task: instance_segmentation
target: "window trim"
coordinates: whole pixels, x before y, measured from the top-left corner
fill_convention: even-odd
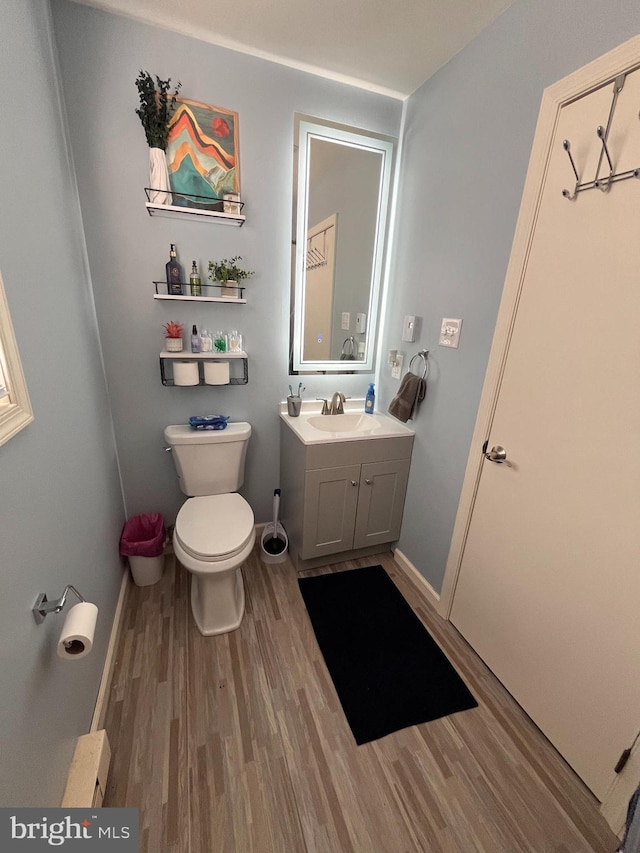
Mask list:
[[[10,314],[1,272],[0,273],[0,358],[2,358],[3,370],[10,401],[8,406],[0,406],[0,446],[4,444],[35,419],[29,397]]]

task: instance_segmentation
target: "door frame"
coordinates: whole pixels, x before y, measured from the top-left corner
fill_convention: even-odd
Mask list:
[[[440,597],[436,608],[440,615],[449,619],[479,485],[484,459],[481,449],[490,434],[505,368],[533,240],[554,138],[561,110],[564,106],[614,80],[617,76],[640,68],[640,36],[636,36],[544,90],[543,94],[527,173],[491,349],[457,512]],[[603,810],[610,805],[610,795],[615,795],[615,785],[603,803]],[[569,163],[567,181],[572,178]]]

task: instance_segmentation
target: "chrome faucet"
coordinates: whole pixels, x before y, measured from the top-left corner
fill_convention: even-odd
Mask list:
[[[346,399],[344,394],[340,392],[335,392],[331,400],[330,410],[329,414],[334,415],[344,414],[344,403]]]

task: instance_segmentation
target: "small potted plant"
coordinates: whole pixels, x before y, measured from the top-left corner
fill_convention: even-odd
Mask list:
[[[149,148],[150,164],[150,186],[149,201],[161,204],[171,204],[173,198],[169,192],[169,178],[165,152],[168,144],[168,125],[176,109],[177,96],[182,85],[179,80],[172,93],[170,92],[171,78],[162,81],[158,76],[153,77],[149,72],[141,70],[135,82],[138,91],[140,105],[135,111],[143,126]]]
[[[173,321],[169,321],[164,325],[166,340],[166,351],[171,352],[179,352],[183,350],[183,324]]]
[[[243,280],[247,279],[254,275],[253,271],[246,270],[238,266],[238,262],[242,260],[242,256],[236,256],[230,259],[224,259],[217,261],[208,261],[209,277],[212,281],[220,283],[221,289],[221,295],[225,297],[238,298],[240,294],[239,283]]]

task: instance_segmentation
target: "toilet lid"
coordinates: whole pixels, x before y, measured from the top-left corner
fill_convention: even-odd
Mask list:
[[[254,516],[250,506],[243,497],[236,493],[195,497],[188,499],[180,510],[176,520],[175,533],[181,546],[194,558],[205,561],[226,560],[242,549],[253,534],[254,524]]]

